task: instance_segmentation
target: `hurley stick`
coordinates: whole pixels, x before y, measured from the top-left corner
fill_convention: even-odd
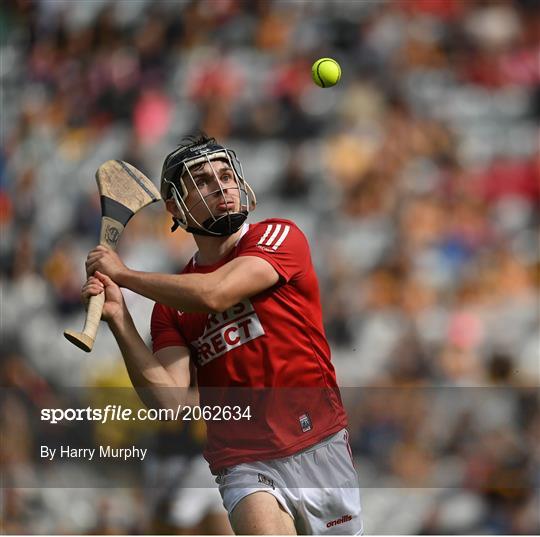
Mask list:
[[[154,185],[144,174],[128,163],[117,160],[110,160],[101,165],[96,172],[96,180],[100,194],[102,212],[100,236],[100,244],[115,250],[119,239],[127,223],[136,212],[148,205],[161,199],[159,192]],[[87,352],[91,351],[96,337],[105,299],[105,292],[90,298],[88,305],[85,323],[82,332],[64,330],[64,337],[78,347]]]

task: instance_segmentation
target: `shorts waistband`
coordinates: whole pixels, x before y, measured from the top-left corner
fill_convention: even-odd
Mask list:
[[[315,444],[293,454],[286,458],[294,457],[297,455],[308,453],[326,445],[332,442],[339,435],[348,430],[344,428],[336,432],[323,439]]]
[[[343,433],[347,433],[347,428],[343,428],[338,431],[324,438],[318,442],[299,451],[285,457],[278,457],[274,459],[265,460],[259,461],[251,461],[254,462],[268,462],[273,460],[277,461],[282,460],[287,460],[295,457],[299,455],[311,452],[327,445],[333,441],[339,435]],[[234,467],[227,467],[218,469],[213,471],[213,474],[218,477],[222,477],[228,474],[230,469]]]

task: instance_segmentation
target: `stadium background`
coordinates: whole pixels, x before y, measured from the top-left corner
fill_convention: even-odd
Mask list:
[[[539,520],[539,243],[540,4],[536,0],[272,1],[213,0],[189,2],[131,1],[5,0],[0,8],[2,105],[0,170],[2,314],[0,374],[4,388],[1,413],[2,529],[4,533],[144,533],[147,505],[143,488],[42,489],[34,462],[38,433],[32,418],[34,409],[65,401],[68,386],[126,386],[125,372],[112,337],[103,326],[92,356],[82,355],[61,337],[63,328],[83,326],[79,291],[84,279],[84,258],[98,236],[100,210],[93,175],[99,164],[110,158],[123,158],[158,181],[162,159],[184,135],[201,128],[237,151],[260,202],[253,219],[277,215],[295,220],[309,236],[321,284],[326,326],[340,383],[364,394],[351,417],[351,439],[361,481],[367,533],[539,533]],[[128,266],[142,270],[177,271],[190,256],[194,244],[181,230],[172,235],[162,207],[152,207],[134,218],[121,241],[120,252]],[[342,65],[343,79],[336,88],[321,90],[310,81],[310,64],[322,55],[336,58]],[[147,337],[151,303],[126,291],[126,297],[140,331]],[[433,394],[448,393],[448,399],[434,403]]]

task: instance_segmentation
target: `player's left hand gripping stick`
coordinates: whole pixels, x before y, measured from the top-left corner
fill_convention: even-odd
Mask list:
[[[102,212],[100,238],[100,244],[108,247],[114,250],[121,234],[128,222],[135,213],[146,206],[161,199],[160,193],[151,181],[143,174],[133,166],[125,162],[117,160],[109,160],[100,166],[95,174],[101,199]],[[105,297],[105,292],[90,298],[88,306],[85,324],[82,332],[64,330],[64,336],[71,342],[88,353],[92,350],[102,313]]]

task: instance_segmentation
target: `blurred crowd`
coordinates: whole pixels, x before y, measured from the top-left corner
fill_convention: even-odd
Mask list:
[[[0,11],[2,109],[0,171],[2,320],[0,376],[5,389],[0,417],[4,441],[0,450],[3,478],[1,525],[9,533],[144,533],[147,503],[142,489],[45,489],[26,487],[39,439],[30,417],[33,410],[64,400],[66,387],[124,384],[124,371],[112,336],[102,326],[92,355],[83,355],[61,337],[64,328],[81,328],[84,314],[79,295],[87,251],[97,243],[101,209],[93,175],[103,160],[126,159],[158,183],[162,159],[187,134],[203,130],[237,152],[260,204],[252,219],[279,216],[295,220],[308,236],[320,280],[326,329],[351,419],[351,439],[361,481],[366,533],[540,533],[540,364],[540,131],[540,3],[536,0],[179,0],[5,0]],[[134,217],[118,248],[127,265],[138,270],[179,271],[193,253],[194,243],[182,230],[170,234],[170,218],[156,204]],[[344,72],[339,86],[322,90],[311,82],[310,66],[318,57],[334,57]],[[126,291],[126,298],[140,332],[148,339],[151,302]]]

